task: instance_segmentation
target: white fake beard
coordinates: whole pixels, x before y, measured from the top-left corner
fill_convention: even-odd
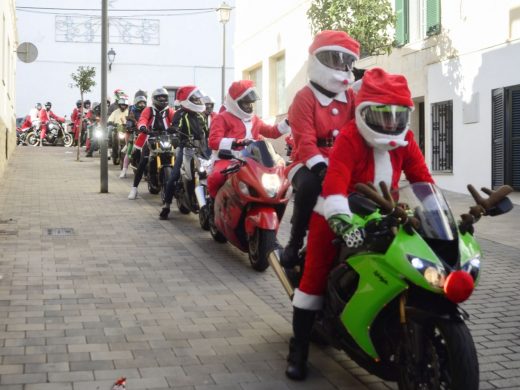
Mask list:
[[[225,106],[227,110],[228,111],[240,119],[244,121],[250,121],[255,113],[250,113],[250,114],[245,112],[241,109],[236,101],[231,98],[229,94],[227,94],[225,98]]]
[[[180,105],[184,108],[190,111],[200,113],[204,112],[206,108],[204,104],[198,105],[188,100],[183,100],[185,101],[181,101]]]
[[[368,144],[374,148],[382,150],[389,151],[403,146],[407,146],[408,142],[404,140],[408,129],[408,127],[398,135],[381,134],[371,129],[365,122],[361,116],[361,108],[363,108],[362,104],[356,108],[355,117],[356,115],[356,124],[359,131],[362,136]]]
[[[322,64],[314,55],[310,55],[308,62],[308,75],[309,79],[328,91],[337,94],[346,91],[355,79],[352,71],[346,72],[332,69]]]

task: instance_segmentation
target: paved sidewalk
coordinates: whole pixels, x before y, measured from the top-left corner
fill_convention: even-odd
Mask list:
[[[197,218],[172,211],[170,221],[158,221],[160,202],[158,196],[147,194],[145,181],[140,185],[141,195],[137,201],[126,200],[132,179],[118,180],[118,168],[109,165],[109,194],[99,194],[99,158],[76,161],[71,149],[19,147],[0,183],[0,273],[5,276],[0,285],[0,390],[77,390],[108,389],[118,376],[127,376],[129,389],[336,389],[390,389],[396,387],[367,374],[340,352],[327,348],[312,347],[310,379],[304,383],[293,383],[284,377],[287,342],[291,333],[290,304],[272,271],[258,273],[251,270],[246,256],[228,245],[217,244],[199,228]],[[520,388],[520,302],[516,295],[520,265],[517,256],[519,246],[518,209],[508,215],[479,223],[481,242],[486,256],[485,269],[480,287],[465,307],[472,316],[472,330],[480,355],[482,388]],[[451,194],[455,207],[468,201],[467,197]],[[287,218],[282,227],[281,242],[287,239]]]

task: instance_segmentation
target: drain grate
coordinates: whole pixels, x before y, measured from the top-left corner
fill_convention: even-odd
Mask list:
[[[48,228],[47,231],[47,235],[50,236],[70,236],[74,235],[74,229],[72,228]]]

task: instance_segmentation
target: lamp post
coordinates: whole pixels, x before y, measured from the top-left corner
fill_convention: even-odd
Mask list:
[[[112,47],[108,52],[107,54],[108,62],[108,70],[111,71],[111,68],[115,58],[116,54],[116,53]]]
[[[218,19],[221,24],[222,22],[223,34],[223,46],[222,63],[221,86],[221,101],[224,105],[225,89],[225,75],[226,53],[226,35],[225,24],[229,21],[230,17],[231,9],[232,9],[224,0],[216,10],[218,14]]]
[[[107,107],[106,103],[107,95],[107,64],[108,24],[108,0],[102,0],[102,7],[101,18],[102,22],[101,29],[101,120],[102,136],[100,141],[100,193],[108,193],[108,162],[107,160],[108,156],[106,135],[107,131],[106,129],[107,123]]]

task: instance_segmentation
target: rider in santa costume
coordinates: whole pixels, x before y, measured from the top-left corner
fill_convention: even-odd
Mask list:
[[[242,149],[241,143],[246,140],[259,140],[264,136],[268,138],[277,138],[290,132],[290,128],[287,122],[283,121],[275,125],[269,125],[265,123],[253,113],[253,104],[259,97],[254,87],[253,81],[249,80],[240,80],[232,83],[229,89],[225,99],[226,110],[216,116],[211,125],[208,142],[209,148],[215,151],[222,150]],[[214,199],[220,187],[225,183],[226,177],[220,172],[234,162],[227,160],[217,160],[214,165],[213,170],[207,181],[209,194]]]
[[[336,248],[332,242],[337,236],[345,239],[355,237],[354,247],[362,245],[364,238],[364,230],[353,222],[347,196],[354,191],[354,184],[370,182],[374,184],[384,181],[391,189],[396,189],[403,170],[409,182],[433,182],[432,178],[419,148],[409,127],[409,120],[413,104],[405,76],[389,74],[377,67],[365,73],[355,103],[355,120],[351,121],[341,130],[330,157],[328,170],[324,180],[322,193],[317,202],[311,218],[304,272],[299,287],[295,292],[293,303],[294,310],[293,323],[294,336],[291,340],[286,374],[292,379],[301,380],[305,378],[310,334],[313,326],[315,312],[321,309],[328,275],[336,254]]]
[[[303,244],[311,214],[321,189],[321,185],[327,169],[329,154],[341,128],[354,117],[354,95],[350,87],[354,81],[353,69],[355,61],[359,58],[360,44],[345,32],[325,30],[317,34],[309,48],[308,71],[309,83],[296,94],[288,113],[288,117],[294,140],[294,146],[291,156],[294,162],[288,169],[288,177],[295,191],[293,214],[291,220],[291,231],[289,241],[282,254],[281,261],[285,267],[292,267],[298,263],[298,253]]]

